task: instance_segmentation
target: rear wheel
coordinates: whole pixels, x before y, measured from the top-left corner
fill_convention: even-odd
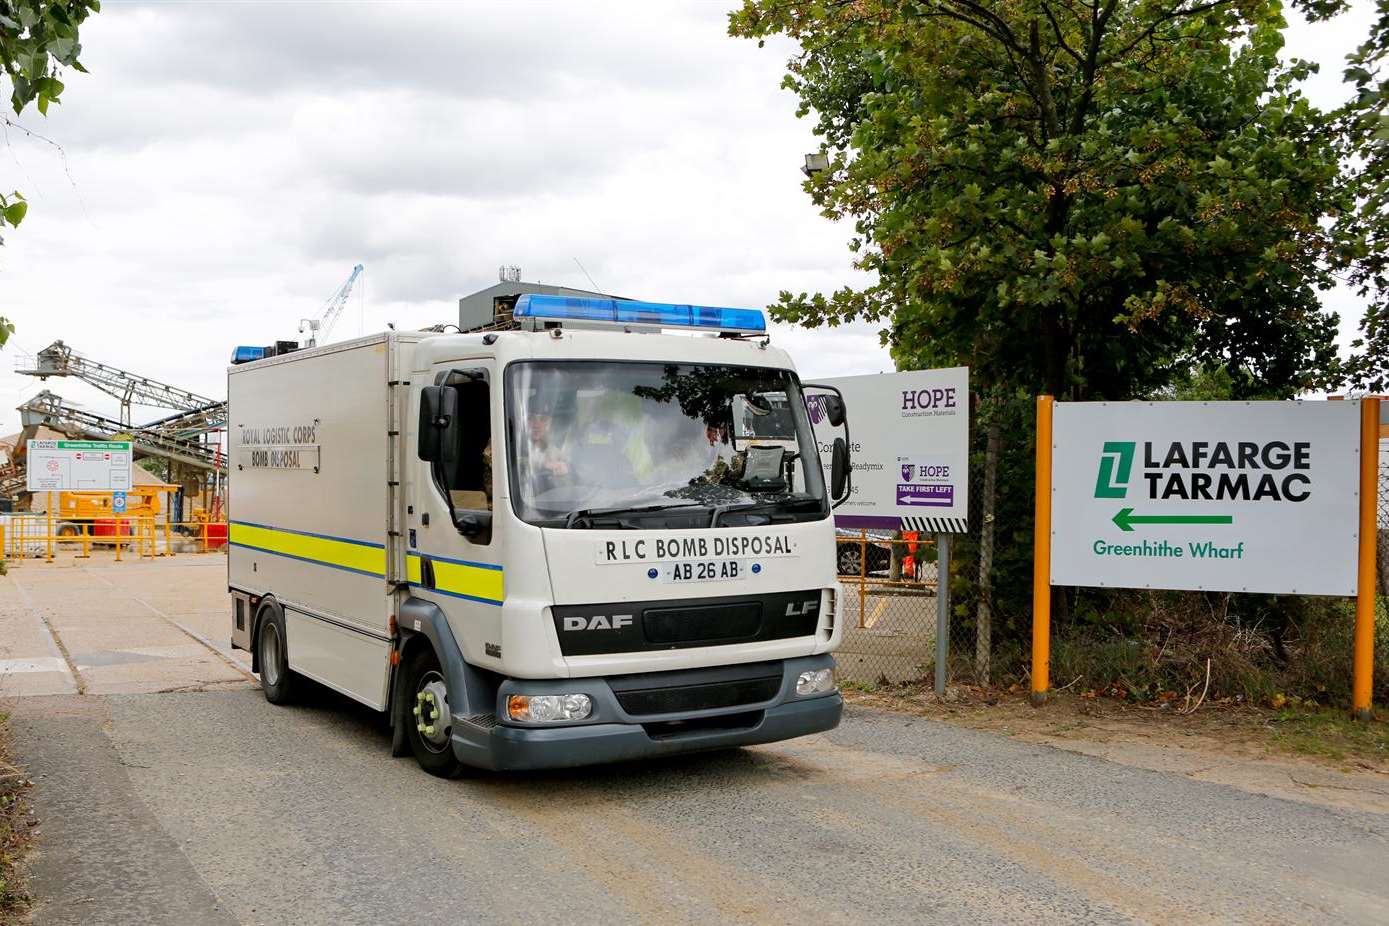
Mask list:
[[[267,607],[261,621],[257,642],[257,652],[261,686],[267,700],[276,705],[287,704],[294,699],[297,677],[288,667],[286,641],[283,618],[277,608]]]
[[[861,571],[861,550],[859,546],[848,544],[841,544],[838,550],[838,574],[843,575],[859,575]]]
[[[431,774],[446,778],[457,777],[465,767],[454,754],[451,741],[452,723],[447,684],[436,655],[429,646],[418,646],[407,659],[405,693],[408,698],[405,713],[406,733],[411,750],[422,769]]]

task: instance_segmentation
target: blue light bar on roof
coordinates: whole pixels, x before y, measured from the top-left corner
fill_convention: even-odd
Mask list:
[[[526,294],[519,297],[513,309],[513,317],[518,320],[597,323],[618,326],[630,325],[648,327],[679,328],[746,333],[765,333],[768,327],[762,310],[657,303],[628,300]]]

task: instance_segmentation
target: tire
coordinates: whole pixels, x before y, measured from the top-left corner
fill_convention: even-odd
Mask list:
[[[285,627],[282,613],[276,607],[265,607],[255,645],[260,671],[260,683],[267,701],[277,705],[289,704],[294,700],[298,686],[298,676],[288,667]]]
[[[454,778],[461,774],[465,767],[454,754],[451,739],[451,717],[447,696],[447,684],[437,657],[430,645],[422,645],[415,648],[405,661],[405,683],[401,690],[406,700],[403,712],[407,740],[411,751],[422,769],[432,775],[444,778]]]
[[[841,544],[838,549],[837,560],[838,575],[855,576],[860,574],[861,549],[856,545],[848,544]]]

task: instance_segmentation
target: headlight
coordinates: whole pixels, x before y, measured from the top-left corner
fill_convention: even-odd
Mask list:
[[[810,670],[800,673],[797,679],[796,692],[798,696],[806,696],[828,692],[834,689],[833,668],[823,668],[825,669]]]
[[[507,701],[507,712],[511,720],[542,723],[583,720],[592,714],[592,699],[587,694],[565,694],[561,695],[509,695]]]

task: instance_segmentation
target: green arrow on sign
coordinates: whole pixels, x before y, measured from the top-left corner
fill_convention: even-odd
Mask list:
[[[1233,517],[1229,515],[1133,515],[1133,508],[1124,508],[1117,512],[1112,520],[1122,531],[1131,532],[1134,524],[1233,524]]]

